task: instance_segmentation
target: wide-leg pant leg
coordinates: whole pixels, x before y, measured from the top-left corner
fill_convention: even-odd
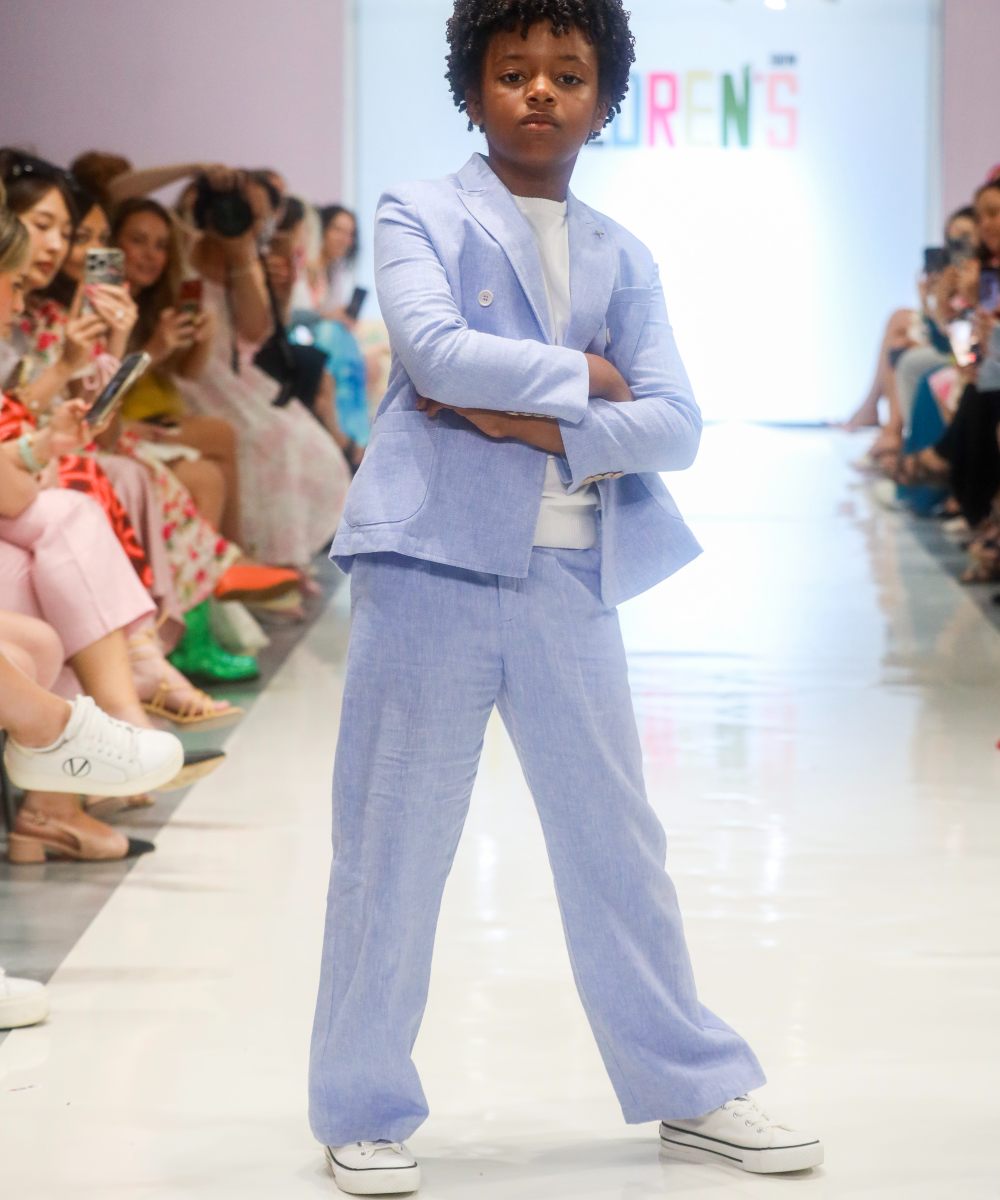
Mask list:
[[[535,550],[528,579],[506,581],[501,588],[504,678],[498,705],[517,752],[542,822],[577,987],[627,1122],[698,1116],[764,1082],[760,1065],[744,1040],[698,1001],[674,887],[665,870],[666,835],[645,796],[640,749],[617,613],[604,607],[599,598],[599,551]]]
[[[426,1001],[432,949],[442,893],[467,812],[486,727],[501,682],[497,579],[392,555],[359,556],[352,571],[353,622],[334,778],[333,857],[320,983],[311,1052],[310,1119],[316,1138],[327,1144],[408,1137],[427,1116],[427,1105],[411,1055]]]

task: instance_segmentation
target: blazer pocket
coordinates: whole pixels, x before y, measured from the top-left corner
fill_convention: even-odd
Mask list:
[[[344,516],[346,523],[356,526],[403,522],[415,515],[424,504],[429,488],[435,460],[435,448],[428,418],[422,413],[411,411],[385,412],[376,420],[371,444],[348,493]]]
[[[648,287],[629,287],[617,289],[611,296],[607,313],[606,356],[623,375],[627,374],[638,345],[645,324],[652,293]]]

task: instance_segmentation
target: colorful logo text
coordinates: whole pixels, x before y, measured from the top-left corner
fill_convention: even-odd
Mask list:
[[[776,56],[770,70],[756,72],[750,64],[731,74],[708,70],[636,72],[631,75],[629,94],[621,112],[605,135],[604,144],[613,148],[749,148],[763,146],[778,150],[795,150],[799,141],[799,79],[792,56]]]

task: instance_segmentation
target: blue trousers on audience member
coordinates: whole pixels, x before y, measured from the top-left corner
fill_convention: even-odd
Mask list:
[[[427,999],[434,935],[444,886],[465,820],[488,719],[497,704],[539,812],[578,991],[627,1122],[698,1116],[764,1083],[761,1067],[743,1039],[698,1002],[674,887],[665,871],[666,836],[645,796],[641,756],[617,614],[600,602],[600,551],[534,549],[527,579],[481,574],[393,554],[358,555],[351,570],[353,621],[334,779],[333,856],[320,984],[311,1051],[310,1118],[317,1139],[333,1146],[357,1140],[405,1140],[429,1112],[411,1055]],[[509,1025],[496,1030],[497,1038],[519,1036]]]

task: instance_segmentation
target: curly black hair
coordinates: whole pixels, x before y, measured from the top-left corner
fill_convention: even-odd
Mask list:
[[[453,14],[446,25],[449,50],[446,76],[459,112],[466,111],[466,91],[480,85],[483,61],[489,41],[495,33],[519,30],[525,38],[530,27],[539,22],[548,21],[557,37],[577,27],[598,50],[601,94],[610,102],[606,126],[620,110],[629,86],[630,69],[635,60],[635,40],[629,26],[630,13],[623,9],[622,0],[456,0]]]

